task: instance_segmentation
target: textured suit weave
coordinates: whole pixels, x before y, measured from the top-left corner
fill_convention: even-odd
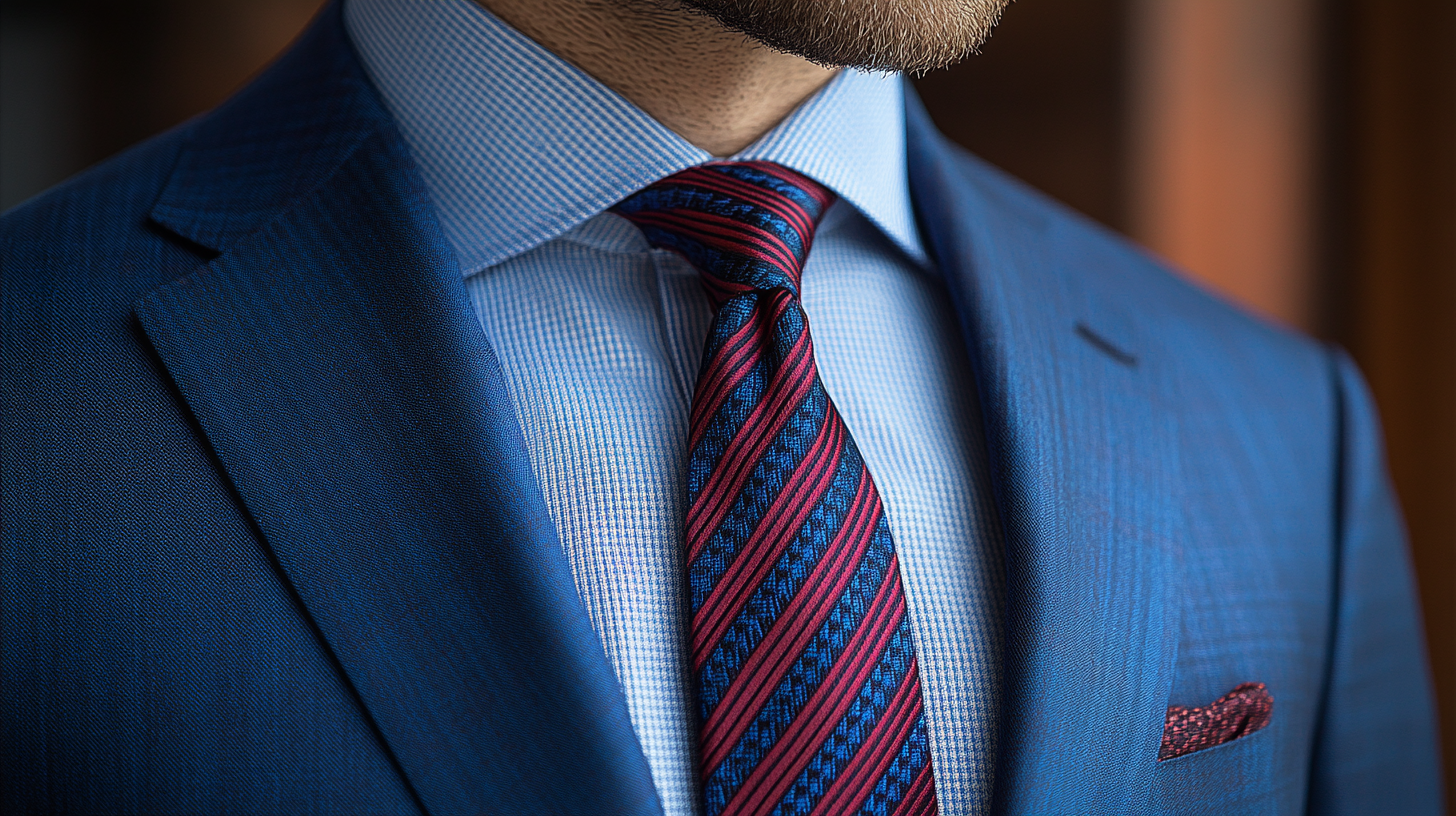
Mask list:
[[[716,309],[692,405],[686,540],[692,619],[692,664],[697,683],[705,812],[711,815],[756,813],[934,813],[935,800],[919,674],[894,547],[880,498],[863,460],[817,375],[807,321],[798,301],[800,276],[817,222],[834,197],[828,190],[798,173],[768,162],[722,162],[685,170],[643,190],[618,205],[616,211],[643,229],[650,243],[682,253],[698,270]]]
[[[334,3],[281,60],[222,108],[129,150],[0,218],[0,768],[3,809],[26,813],[515,813],[664,815],[623,688],[608,660],[537,482],[498,336],[487,336],[415,160],[356,58]],[[1402,529],[1369,392],[1349,358],[1248,319],[1167,273],[1141,253],[946,144],[910,94],[906,101],[909,187],[945,284],[984,410],[979,415],[1006,530],[1006,611],[992,812],[1050,814],[1441,814],[1435,719]],[[934,556],[934,582],[923,576],[887,474],[825,349],[833,337],[815,302],[834,212],[820,229],[804,280],[822,373],[882,484],[917,623],[937,617],[916,586],[952,586],[956,562]],[[1278,704],[1268,727],[1210,750],[1156,762],[1168,706],[1203,706],[1248,677],[1264,683]],[[937,698],[932,656],[985,648],[977,638],[934,627],[916,631],[934,741],[940,809],[958,816],[955,729],[973,716],[952,693]],[[1130,366],[1079,335],[1078,322],[1137,360]],[[524,327],[512,343],[550,336]]]

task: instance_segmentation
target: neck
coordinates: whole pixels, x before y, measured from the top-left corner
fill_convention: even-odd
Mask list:
[[[710,18],[684,9],[675,3],[646,0],[476,0],[510,25],[619,93],[696,146],[720,158],[738,152],[765,133],[831,78],[835,72],[796,56],[772,50],[726,28]]]

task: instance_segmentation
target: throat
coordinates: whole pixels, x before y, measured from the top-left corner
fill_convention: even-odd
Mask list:
[[[835,70],[760,44],[710,18],[673,3],[644,0],[476,0],[492,13],[558,56],[610,87],[691,143],[715,156],[726,157],[738,152],[767,132],[834,76]]]

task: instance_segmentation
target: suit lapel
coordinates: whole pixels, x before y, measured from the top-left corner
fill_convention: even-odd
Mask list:
[[[222,254],[213,263],[137,302],[138,318],[266,541],[426,808],[431,811],[659,812],[659,807],[620,692],[581,605],[531,473],[510,400],[409,158],[353,57],[334,3],[288,56],[224,109],[198,123],[152,216],[161,227]],[[1147,799],[1176,651],[1178,562],[1182,515],[1173,369],[1150,332],[1099,287],[1097,248],[942,142],[912,98],[910,116],[911,177],[917,207],[954,296],[977,373],[1007,546],[1007,627],[995,801],[1000,812],[1125,812]]]
[[[1016,184],[945,144],[912,95],[910,115],[910,172],[918,212],[955,300],[978,379],[997,498],[1006,535],[1007,609],[995,812],[1007,813],[1135,813],[1149,795],[1171,682],[1178,632],[1179,545],[1184,527],[1179,430],[1174,416],[1176,371],[1151,333],[1105,285],[1119,264],[1075,217],[1054,217]]]
[[[225,109],[200,123],[152,215],[156,223],[222,254],[193,274],[151,293],[135,305],[139,320],[272,552],[426,809],[431,812],[661,812],[619,688],[576,593],[570,572],[535,484],[500,370],[468,303],[461,278],[404,148],[365,82],[344,38],[335,3],[284,60]]]

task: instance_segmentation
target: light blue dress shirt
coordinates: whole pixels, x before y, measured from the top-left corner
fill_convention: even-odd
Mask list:
[[[578,589],[624,691],[630,715],[668,815],[700,813],[682,551],[687,420],[700,354],[713,315],[694,271],[680,256],[651,248],[636,228],[605,209],[631,192],[674,172],[713,159],[623,98],[467,0],[347,0],[344,13],[349,35],[420,166],[486,334],[501,362],[542,492],[572,566]],[[882,492],[900,560],[921,671],[940,812],[984,813],[992,782],[1002,596],[1002,536],[991,499],[977,400],[960,330],[916,230],[906,172],[903,85],[898,77],[845,70],[738,158],[776,161],[818,180],[840,195],[819,229],[803,275],[803,305],[810,319],[820,373]]]

